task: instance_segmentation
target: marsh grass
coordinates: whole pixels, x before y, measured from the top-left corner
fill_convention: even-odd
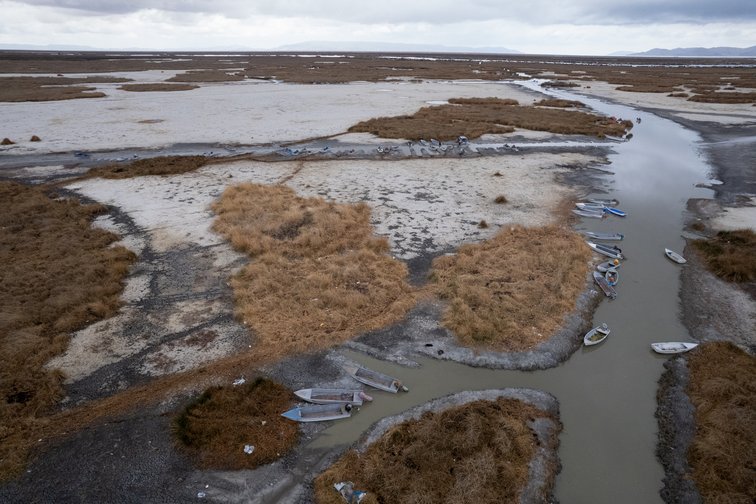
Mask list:
[[[299,438],[299,429],[295,423],[280,416],[294,404],[294,395],[282,385],[263,378],[258,378],[250,382],[236,386],[215,386],[208,389],[184,408],[174,419],[173,427],[178,446],[189,455],[200,469],[230,470],[251,469],[278,459],[295,446]],[[244,452],[244,445],[254,445],[254,450],[250,455]]]
[[[535,106],[547,107],[566,108],[580,108],[586,106],[582,102],[574,100],[556,99],[543,99],[539,101],[532,104]]]
[[[107,210],[102,205],[83,205],[70,199],[60,200],[52,199],[40,187],[29,187],[11,182],[0,182],[0,286],[0,420],[0,476],[19,469],[15,464],[26,456],[16,443],[23,442],[23,434],[34,423],[43,421],[62,397],[61,374],[43,367],[47,361],[65,350],[69,333],[115,313],[119,307],[123,281],[135,256],[125,248],[110,246],[119,238],[112,233],[90,227],[91,219]]]
[[[510,99],[488,98],[462,99],[450,99],[448,104],[422,108],[412,115],[374,118],[359,123],[349,128],[349,132],[367,132],[383,138],[397,138],[415,140],[426,138],[437,138],[441,140],[453,140],[463,135],[473,139],[485,134],[500,134],[513,132],[515,128],[519,128],[563,134],[578,134],[602,137],[607,136],[622,136],[633,127],[632,121],[617,121],[610,118],[580,111],[518,105],[516,101]]]
[[[432,290],[447,303],[443,316],[443,324],[455,333],[460,342],[467,346],[504,351],[522,351],[533,347],[549,338],[562,324],[565,316],[575,308],[576,301],[584,288],[589,268],[590,250],[578,234],[556,226],[538,228],[515,227],[503,230],[493,238],[483,243],[462,246],[455,255],[443,256],[434,260],[431,274]]]
[[[194,171],[208,164],[210,160],[204,156],[161,156],[136,160],[129,163],[115,163],[91,169],[83,176],[76,180],[92,178],[122,179],[141,176],[158,175],[174,175]],[[66,183],[71,183],[70,179]]]
[[[474,504],[497,503],[518,503],[522,491],[528,479],[528,467],[537,447],[535,434],[528,425],[529,421],[549,415],[521,401],[500,398],[494,401],[478,401],[439,412],[427,412],[419,420],[409,420],[393,427],[362,453],[351,450],[314,480],[316,502],[320,504],[340,504],[344,502],[332,485],[341,481],[352,481],[357,489],[368,491],[362,504],[389,503],[469,503]],[[556,467],[546,467],[547,478],[552,484]]]
[[[751,282],[756,281],[756,233],[749,229],[730,231],[720,231],[712,238],[692,241],[693,246],[703,257],[706,265],[714,274],[725,280],[733,282]]]
[[[93,76],[80,78],[52,77],[0,77],[0,102],[47,101],[52,101],[85,98],[93,98],[104,97],[105,93],[95,91],[96,88],[87,86],[78,86],[74,84],[93,83],[110,83],[127,82],[132,79],[101,76]]]
[[[232,278],[237,318],[250,327],[257,338],[256,350],[281,356],[326,348],[343,342],[365,331],[381,327],[401,319],[415,303],[414,292],[407,282],[407,270],[405,264],[386,255],[389,249],[387,239],[374,236],[370,220],[370,208],[364,204],[348,205],[331,203],[319,198],[301,198],[288,187],[244,184],[228,188],[213,206],[217,216],[213,229],[227,238],[235,249],[250,255],[254,260]]]
[[[165,80],[167,82],[197,82],[201,83],[208,82],[220,82],[241,81],[245,79],[244,75],[240,73],[231,73],[221,70],[193,70],[180,74]]]
[[[689,396],[695,408],[696,432],[688,452],[688,459],[696,486],[705,502],[717,502],[751,504],[756,496],[756,468],[753,463],[756,450],[756,359],[727,341],[702,344],[688,355],[688,364],[690,369]]]

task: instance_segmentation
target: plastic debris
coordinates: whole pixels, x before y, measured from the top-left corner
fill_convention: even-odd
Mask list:
[[[198,492],[197,494],[197,498],[200,499],[204,499],[206,497],[206,493],[204,492]]]
[[[353,489],[353,482],[340,482],[334,484],[334,487],[339,494],[343,497],[348,504],[356,504],[360,503],[367,494],[366,492]]]
[[[246,381],[244,377],[243,376],[233,381],[233,386],[243,385]]]
[[[245,445],[244,448],[244,452],[247,454],[251,454],[254,452],[255,448],[253,445]]]

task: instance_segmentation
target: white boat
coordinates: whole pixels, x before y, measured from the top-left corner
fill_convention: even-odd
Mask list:
[[[358,381],[372,387],[392,393],[396,393],[401,390],[405,392],[409,390],[397,379],[392,377],[357,365],[348,364],[343,367],[348,374]]]
[[[594,204],[599,204],[605,206],[615,206],[619,205],[619,201],[615,199],[606,199],[592,198],[587,200],[589,201],[587,202]]]
[[[366,394],[362,390],[340,389],[311,388],[298,390],[294,392],[298,397],[305,401],[316,404],[351,404],[357,406],[363,405],[363,401],[372,401],[372,397]]]
[[[596,252],[614,259],[622,259],[624,258],[621,253],[621,249],[615,246],[610,246],[602,244],[598,244],[588,241],[587,242],[588,246],[592,248]]]
[[[620,233],[609,233],[599,232],[585,231],[584,234],[591,239],[607,241],[620,241],[624,239],[624,235]]]
[[[698,343],[678,342],[659,342],[657,343],[652,343],[651,346],[654,351],[661,354],[672,354],[683,353],[688,351],[698,346]]]
[[[610,269],[618,270],[621,266],[619,259],[613,259],[613,260],[598,264],[596,268],[599,272],[606,273]]]
[[[607,280],[601,273],[597,272],[593,272],[593,277],[596,284],[597,284],[607,297],[614,299],[617,297],[617,294],[613,287],[609,284]]]
[[[352,406],[349,404],[330,404],[302,406],[293,408],[283,413],[282,416],[291,420],[302,422],[310,422],[327,421],[348,418],[351,416]]]
[[[605,207],[603,204],[589,203],[578,202],[574,205],[579,209],[588,211],[603,212]]]
[[[591,211],[587,210],[573,209],[572,211],[574,214],[582,217],[591,218],[604,219],[605,215],[603,211]]]
[[[667,248],[665,248],[665,255],[671,260],[677,263],[681,264],[685,264],[687,261],[679,254]]]
[[[610,330],[604,322],[602,325],[594,328],[589,331],[584,337],[584,345],[588,346],[595,345],[604,341],[610,332]]]

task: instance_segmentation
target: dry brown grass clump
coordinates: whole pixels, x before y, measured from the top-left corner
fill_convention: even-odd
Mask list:
[[[689,396],[695,408],[696,433],[688,452],[688,459],[696,485],[706,503],[751,504],[756,498],[756,466],[753,461],[756,450],[756,361],[754,357],[740,350],[730,342],[716,342],[702,345],[689,354],[688,363],[690,370]]]
[[[383,138],[396,138],[417,140],[424,138],[436,138],[440,140],[452,140],[462,135],[472,138],[477,138],[484,134],[498,134],[514,132],[514,127],[538,131],[546,131],[563,134],[579,134],[597,136],[622,136],[634,125],[628,120],[619,122],[613,119],[585,112],[517,105],[516,100],[492,98],[481,99],[451,99],[448,104],[438,106],[424,107],[411,116],[404,116],[376,118],[361,122],[351,127],[349,132],[368,132]]]
[[[0,141],[0,145],[13,145],[16,143],[9,139],[10,138],[5,137],[5,139],[4,137],[1,143]]]
[[[144,84],[126,84],[119,87],[122,90],[134,92],[159,92],[182,91],[196,89],[200,86],[185,84],[150,83],[149,83]]]
[[[213,207],[218,216],[213,228],[228,239],[236,249],[256,258],[232,279],[238,317],[252,328],[258,338],[257,348],[263,352],[271,351],[279,355],[320,349],[341,343],[362,332],[384,326],[402,318],[414,303],[414,295],[406,280],[406,265],[386,255],[389,249],[387,239],[374,237],[370,220],[370,209],[366,204],[347,205],[331,203],[319,198],[301,198],[288,187],[241,184],[227,189]]]
[[[163,156],[159,157],[140,159],[129,163],[121,164],[112,164],[91,169],[83,178],[92,178],[97,177],[109,179],[122,179],[141,176],[158,175],[171,175],[184,173],[194,171],[207,164],[210,161],[204,156]]]
[[[532,348],[550,337],[562,324],[565,316],[575,308],[576,301],[585,286],[591,254],[589,249],[578,234],[559,227],[550,226],[541,228],[528,228],[516,227],[504,230],[487,242],[461,246],[456,255],[438,257],[433,263],[431,278],[434,292],[449,303],[443,315],[443,324],[454,332],[462,344],[502,351],[521,351]]]
[[[26,430],[51,410],[62,396],[61,375],[43,367],[49,359],[65,350],[70,332],[112,315],[118,308],[124,279],[135,255],[124,248],[109,246],[119,238],[112,233],[90,227],[92,218],[106,209],[100,205],[82,205],[72,200],[52,200],[41,188],[0,181],[0,286],[0,421],[0,474],[7,474],[24,456],[17,448],[16,443]]]
[[[30,142],[40,142],[41,140],[39,136],[35,135],[34,135],[30,138]]]
[[[50,101],[83,98],[96,98],[106,96],[101,92],[92,92],[96,88],[73,85],[85,83],[103,83],[126,82],[131,79],[100,76],[79,78],[51,77],[0,77],[0,102],[45,101]]]
[[[300,434],[296,424],[280,415],[294,404],[294,395],[282,385],[263,378],[258,378],[254,381],[238,386],[212,386],[185,408],[174,420],[174,430],[179,446],[190,454],[199,468],[206,469],[231,470],[250,469],[275,461],[296,445]],[[251,454],[245,453],[245,445],[255,446]]]
[[[333,487],[334,483],[351,480],[356,488],[368,492],[363,504],[386,503],[475,503],[518,503],[522,491],[528,480],[528,466],[535,453],[537,442],[533,432],[527,423],[546,414],[531,405],[515,400],[501,398],[494,401],[478,401],[436,413],[427,412],[418,420],[410,420],[393,427],[361,454],[352,449],[315,480],[315,496],[318,504],[341,504],[343,500]]]
[[[196,70],[177,75],[165,80],[168,82],[219,82],[240,81],[245,79],[244,75],[240,73],[230,73],[220,70]]]
[[[543,99],[539,101],[532,104],[535,106],[551,107],[564,108],[578,108],[586,106],[582,102],[574,100],[556,99]]]
[[[756,233],[749,229],[743,229],[732,231],[720,231],[713,238],[693,241],[693,245],[703,256],[708,267],[714,274],[728,281],[737,282],[749,282],[756,281]]]
[[[505,195],[498,195],[494,200],[495,203],[498,204],[505,204],[509,201],[508,200]]]

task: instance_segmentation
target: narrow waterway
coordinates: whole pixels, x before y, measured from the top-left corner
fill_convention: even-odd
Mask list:
[[[563,429],[559,454],[563,467],[556,484],[556,496],[562,503],[659,503],[663,472],[655,456],[657,425],[655,417],[657,383],[665,358],[650,351],[649,343],[658,341],[690,340],[679,318],[679,267],[664,256],[665,246],[681,252],[685,244],[681,236],[686,202],[690,197],[711,197],[711,191],[694,187],[706,181],[709,168],[698,149],[698,135],[670,121],[623,106],[610,104],[561,91],[548,91],[553,96],[576,99],[605,114],[633,120],[640,116],[642,122],[634,127],[632,140],[616,146],[605,179],[610,192],[595,197],[615,197],[629,216],[625,218],[585,219],[578,229],[622,232],[626,237],[619,245],[628,259],[621,266],[617,300],[603,300],[594,317],[594,325],[605,321],[613,331],[605,342],[590,348],[583,347],[558,367],[544,371],[528,372],[490,370],[430,359],[418,359],[422,367],[409,369],[351,352],[346,355],[368,367],[401,377],[411,390],[407,395],[376,394],[376,400],[348,421],[335,423],[308,446],[310,453],[356,440],[375,420],[456,391],[509,387],[524,387],[545,390],[559,399]],[[543,92],[534,81],[524,85]]]

